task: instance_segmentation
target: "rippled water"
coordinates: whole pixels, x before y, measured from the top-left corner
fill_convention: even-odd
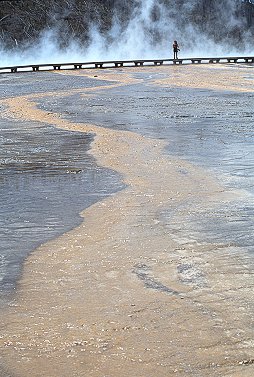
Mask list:
[[[238,190],[239,194],[238,199],[231,202],[221,203],[217,206],[209,208],[209,203],[205,212],[200,210],[197,203],[187,203],[188,209],[178,209],[177,218],[173,221],[171,211],[163,213],[161,217],[170,232],[186,238],[186,231],[191,239],[230,244],[246,248],[250,251],[254,251],[252,236],[254,228],[254,93],[246,92],[215,91],[206,89],[164,88],[157,86],[149,86],[149,80],[166,77],[161,74],[149,75],[145,73],[138,73],[135,77],[144,79],[144,84],[131,85],[124,89],[120,88],[114,88],[91,98],[74,95],[70,99],[63,98],[55,105],[54,109],[60,112],[63,107],[74,115],[74,121],[82,122],[84,118],[89,122],[119,130],[130,130],[153,138],[166,140],[168,144],[166,152],[170,154],[172,158],[184,158],[199,166],[206,168],[209,174],[215,175],[228,190]],[[65,117],[73,119],[66,112]]]
[[[79,214],[82,210],[104,197],[109,195],[122,187],[120,178],[116,173],[98,166],[96,162],[87,152],[93,139],[93,135],[75,132],[62,131],[49,126],[39,126],[35,124],[21,123],[0,120],[1,131],[0,142],[0,196],[1,200],[0,215],[0,289],[3,299],[5,294],[12,291],[21,270],[22,262],[29,252],[42,243],[67,231],[78,225],[81,221]]]
[[[188,235],[189,239],[230,244],[253,251],[254,209],[254,93],[215,92],[204,89],[186,89],[149,86],[149,80],[164,76],[139,73],[137,77],[144,79],[144,84],[130,85],[123,88],[115,88],[85,97],[78,93],[53,100],[49,97],[38,100],[39,106],[45,110],[57,112],[72,122],[88,122],[118,130],[130,130],[153,138],[166,140],[168,144],[166,152],[172,157],[183,158],[207,169],[210,174],[216,175],[226,188],[240,190],[241,194],[236,201],[221,203],[217,206],[208,204],[205,212],[199,208],[198,203],[186,203],[186,208],[178,208],[175,217],[171,210],[161,213],[161,218],[169,232],[180,238]],[[1,200],[0,215],[0,286],[2,293],[11,291],[21,270],[22,262],[29,252],[42,243],[80,224],[79,212],[96,201],[122,188],[120,177],[113,172],[99,167],[96,162],[87,152],[94,135],[57,130],[50,126],[15,122],[1,119],[0,124],[1,131],[0,142],[0,196]],[[48,72],[24,77],[19,75],[16,82],[8,76],[8,85],[4,96],[14,95],[19,82],[21,94],[29,93],[31,82],[34,86],[33,91],[61,90],[65,87],[77,88],[95,85],[91,79],[54,76],[54,81]],[[34,82],[36,76],[38,83]]]

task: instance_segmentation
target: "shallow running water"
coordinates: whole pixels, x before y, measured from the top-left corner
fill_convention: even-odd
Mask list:
[[[154,80],[165,79],[165,74],[138,73],[133,76],[138,79],[143,79],[143,85],[130,85],[123,90],[119,88],[113,88],[88,98],[75,94],[67,98],[60,99],[51,105],[54,111],[62,113],[70,121],[82,122],[84,118],[88,122],[117,130],[130,130],[152,138],[166,140],[168,144],[166,151],[170,154],[171,158],[182,158],[207,169],[213,175],[217,175],[224,186],[240,191],[238,199],[231,203],[220,204],[220,208],[202,213],[186,215],[182,219],[186,224],[185,232],[187,228],[192,237],[199,239],[199,232],[204,239],[204,230],[208,241],[213,242],[225,242],[254,251],[252,236],[254,229],[254,92],[215,91],[204,88],[200,89],[153,86]],[[169,230],[182,235],[181,224],[176,225],[171,222],[167,225]],[[168,223],[169,216],[164,212],[161,217],[164,222]],[[47,101],[41,101],[41,108],[48,109]],[[250,66],[249,71],[250,78],[253,71]]]
[[[183,220],[194,238],[204,230],[209,241],[224,241],[244,247],[253,252],[252,234],[254,229],[253,203],[254,187],[254,141],[253,112],[254,94],[250,92],[244,93],[225,91],[220,93],[205,89],[186,89],[171,87],[151,86],[154,80],[164,79],[166,74],[148,74],[140,72],[132,74],[136,79],[143,80],[143,85],[128,85],[125,89],[113,87],[106,92],[101,91],[99,95],[83,96],[78,93],[63,97],[38,99],[39,105],[43,110],[60,113],[64,117],[75,122],[88,122],[118,130],[130,130],[153,138],[166,140],[168,144],[167,151],[170,155],[186,159],[210,170],[212,174],[219,175],[225,186],[241,190],[242,196],[232,204],[221,205],[218,210],[184,216]],[[1,217],[0,258],[1,288],[9,290],[14,287],[23,261],[28,252],[46,240],[56,236],[81,222],[78,213],[84,208],[90,205],[101,197],[122,188],[119,178],[112,172],[99,168],[93,158],[86,153],[94,136],[57,130],[50,126],[41,126],[1,120],[0,156],[1,166]],[[89,88],[104,83],[83,77],[54,75],[53,82],[49,73],[27,74],[11,76],[2,74],[1,83],[5,89],[2,93],[3,98],[19,94],[29,94],[31,90],[36,93],[47,91],[63,90],[66,85],[72,89],[78,89],[83,85]],[[181,231],[171,220],[168,229],[181,235]],[[164,211],[161,217],[165,223],[169,223],[169,217]],[[63,211],[67,210],[66,203],[69,203],[69,213],[63,218]],[[252,69],[249,75],[252,79]]]
[[[82,220],[79,214],[82,210],[99,200],[122,188],[119,175],[107,169],[102,169],[91,155],[87,154],[94,135],[58,130],[48,125],[40,125],[28,122],[13,121],[6,119],[0,119],[1,134],[0,139],[0,196],[1,200],[0,213],[0,287],[1,299],[4,300],[14,289],[22,268],[22,263],[29,253],[38,246],[50,239],[54,238],[80,224]],[[4,95],[11,95],[17,85],[15,76],[12,81],[8,75],[8,85]],[[23,77],[22,86],[23,92],[31,89]],[[34,77],[31,81],[34,85],[33,90],[37,89]]]
[[[200,377],[235,376],[251,377],[252,363],[253,264],[251,239],[245,231],[253,222],[253,205],[251,159],[241,152],[246,138],[250,140],[248,152],[252,153],[252,114],[246,122],[243,117],[251,103],[251,93],[243,93],[172,87],[171,82],[162,87],[152,80],[165,78],[165,70],[160,67],[161,74],[138,70],[138,85],[122,85],[121,90],[115,86],[93,92],[93,96],[88,98],[86,91],[59,94],[56,101],[51,95],[36,100],[44,111],[35,113],[27,106],[26,113],[40,122],[54,111],[69,120],[62,123],[49,116],[52,123],[70,129],[91,130],[98,135],[92,149],[99,162],[122,173],[129,185],[127,189],[103,200],[84,212],[85,222],[70,232],[40,247],[27,259],[19,285],[18,294],[6,309],[2,328],[1,347],[5,367],[13,371],[12,375],[27,376],[32,369],[35,376],[70,376],[133,375],[172,375]],[[243,172],[240,176],[233,174],[234,160],[230,152],[231,144],[234,151],[239,144],[238,160]],[[237,123],[244,124],[244,138],[231,136],[232,130],[239,130]],[[231,102],[237,99],[239,103],[234,117]],[[192,69],[179,67],[179,77]],[[189,160],[206,169],[200,169],[182,159]],[[67,173],[79,177],[79,163],[78,169]],[[56,160],[62,174],[61,158]],[[101,127],[81,125],[90,122]],[[116,187],[122,188],[116,176]],[[137,132],[116,132],[120,129]],[[16,100],[14,105],[23,113]],[[164,156],[161,148],[167,144]],[[167,72],[178,73],[178,68]],[[140,137],[138,133],[154,138]],[[73,133],[66,133],[68,140]],[[196,70],[202,76],[202,68]],[[116,75],[122,71],[114,70]]]

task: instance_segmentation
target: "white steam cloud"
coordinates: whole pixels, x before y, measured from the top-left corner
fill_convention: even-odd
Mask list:
[[[79,41],[73,41],[64,50],[59,48],[56,43],[55,30],[43,32],[37,44],[23,51],[18,50],[6,51],[0,46],[1,66],[47,63],[99,61],[107,60],[132,59],[164,59],[172,57],[172,43],[176,38],[181,48],[180,57],[219,56],[239,55],[244,54],[253,55],[253,44],[244,44],[240,50],[223,43],[218,44],[208,37],[206,31],[202,32],[187,19],[193,6],[197,4],[197,0],[182,2],[181,12],[177,14],[174,8],[166,6],[157,0],[136,0],[132,16],[124,29],[116,14],[110,31],[102,35],[97,25],[91,25],[89,33],[89,46],[82,46]],[[233,27],[238,25],[239,21],[234,16],[234,0],[224,0],[223,5],[224,12],[220,15],[225,22]]]

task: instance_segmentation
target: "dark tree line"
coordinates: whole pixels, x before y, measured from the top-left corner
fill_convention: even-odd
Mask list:
[[[71,40],[75,39],[84,44],[88,42],[89,34],[89,28],[92,23],[96,24],[102,33],[109,30],[116,15],[123,28],[127,23],[137,5],[137,0],[11,0],[0,0],[0,44],[6,47],[25,46],[35,41],[43,30],[50,30],[54,29],[58,44],[64,46]],[[234,44],[240,43],[247,29],[254,38],[254,3],[249,0],[170,0],[157,0],[157,4],[162,3],[169,11],[170,17],[177,17],[182,28],[187,20],[196,26],[203,33],[208,33],[216,42],[226,38]],[[153,14],[154,22],[159,15],[155,5]]]
[[[58,42],[64,44],[73,38],[77,38],[82,42],[86,41],[89,25],[93,22],[99,25],[102,31],[110,28],[113,14],[112,0],[106,0],[102,1],[98,0],[18,0],[14,1],[0,1],[0,43],[7,47],[18,45],[25,45],[30,43],[31,41],[35,41],[43,30],[57,30]]]

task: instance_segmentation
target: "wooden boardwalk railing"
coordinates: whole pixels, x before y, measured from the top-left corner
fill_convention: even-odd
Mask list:
[[[58,63],[22,65],[14,66],[0,67],[0,73],[12,73],[29,71],[50,70],[71,69],[94,68],[107,68],[129,66],[127,67],[136,66],[152,65],[173,64],[183,64],[220,63],[254,63],[254,56],[249,57],[243,56],[245,57],[228,57],[200,58],[166,59],[145,59],[127,60],[105,61],[90,62],[68,63]]]

